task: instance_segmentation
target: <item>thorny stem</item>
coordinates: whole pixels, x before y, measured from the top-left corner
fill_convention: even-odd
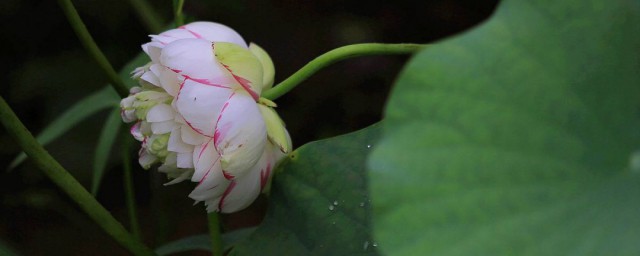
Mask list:
[[[119,243],[135,255],[154,255],[154,252],[129,233],[123,226],[65,169],[42,147],[28,130],[21,122],[2,97],[0,97],[0,121],[5,127],[7,131],[18,143],[24,151],[30,158],[45,174],[49,178],[62,190],[107,233]]]
[[[426,46],[421,44],[390,44],[368,43],[357,44],[340,47],[323,54],[311,61],[289,77],[272,88],[264,92],[261,96],[270,100],[274,100],[290,91],[302,82],[321,69],[339,61],[351,58],[363,56],[402,54],[410,54],[418,51]]]
[[[91,36],[72,3],[71,0],[59,0],[58,3],[63,10],[69,22],[85,49],[92,57],[109,78],[111,84],[121,97],[127,97],[129,93],[129,89],[120,78],[105,56],[99,48]]]

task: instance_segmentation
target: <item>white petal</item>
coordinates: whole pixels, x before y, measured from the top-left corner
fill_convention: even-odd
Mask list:
[[[164,45],[168,44],[176,40],[188,38],[197,38],[191,33],[183,29],[173,29],[166,31],[158,35],[150,35],[150,36],[154,42],[158,42]]]
[[[231,175],[237,177],[241,176],[258,161],[263,153],[267,139],[265,123],[255,101],[244,91],[238,91],[235,95],[231,97],[221,112],[217,122],[214,137],[216,148],[221,155],[222,168]]]
[[[157,63],[159,62],[161,54],[161,51],[164,46],[161,43],[157,42],[151,42],[149,43],[143,44],[142,47],[143,51],[149,56],[152,62]]]
[[[192,168],[194,167],[193,162],[193,152],[189,152],[187,153],[178,153],[177,156],[177,167],[182,168]]]
[[[148,71],[144,73],[143,73],[140,79],[149,83],[156,86],[161,86],[159,78],[152,72]]]
[[[160,64],[189,79],[194,80],[207,85],[227,87],[233,86],[237,83],[224,67],[218,63],[215,57],[211,42],[203,39],[181,39],[173,42],[164,47],[160,56]]]
[[[137,118],[135,114],[135,109],[130,109],[132,110],[122,110],[121,112],[121,116],[124,122],[127,123],[133,122],[137,120]]]
[[[174,119],[174,111],[172,107],[170,105],[166,104],[157,104],[149,110],[147,114],[146,119],[148,122],[160,122],[172,120]]]
[[[233,92],[232,90],[213,86],[209,86],[190,80],[186,80],[176,100],[176,109],[181,114],[188,126],[192,128],[196,133],[207,136],[212,137],[214,133],[215,124],[219,114],[225,103]]]
[[[182,141],[185,143],[192,145],[199,145],[203,143],[206,137],[197,133],[187,125],[182,125],[181,127],[181,131]]]
[[[152,164],[156,162],[157,158],[157,157],[153,155],[148,153],[146,150],[142,149],[140,152],[139,157],[139,164],[145,169],[149,169]]]
[[[174,123],[171,119],[170,121],[156,122],[149,123],[151,124],[151,130],[153,134],[165,134],[170,132],[174,129],[175,125],[175,121]]]
[[[199,38],[203,38],[211,42],[227,42],[236,44],[247,48],[247,44],[239,34],[234,30],[224,25],[218,23],[210,22],[195,22],[179,27],[186,30],[195,36]]]
[[[176,184],[185,180],[189,180],[191,173],[192,175],[192,171],[188,170],[177,170],[183,172],[178,176],[174,178],[170,181],[166,183],[162,184],[165,185],[171,185]]]
[[[194,147],[183,142],[181,136],[181,131],[180,127],[175,127],[172,131],[169,139],[167,148],[169,151],[181,153],[188,153],[193,152]]]

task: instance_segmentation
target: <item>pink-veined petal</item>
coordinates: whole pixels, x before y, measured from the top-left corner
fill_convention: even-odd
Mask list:
[[[271,147],[266,148],[263,152],[258,162],[248,170],[248,172],[243,176],[233,180],[229,187],[218,202],[218,210],[224,213],[232,213],[243,209],[249,206],[254,201],[265,186],[271,176],[274,163],[273,157],[276,149],[271,145]]]
[[[195,171],[191,181],[195,182],[201,182],[205,176],[206,176],[211,172],[218,172],[222,173],[220,163],[220,157],[213,144],[213,142],[210,138],[210,140],[203,144],[198,146],[195,146],[193,151],[192,158],[193,163]]]
[[[214,55],[212,43],[203,39],[179,39],[165,46],[162,50],[160,57],[160,63],[164,66],[181,75],[188,79],[212,86],[227,87],[235,86],[236,82],[222,65],[218,63]]]
[[[194,190],[189,195],[189,197],[197,201],[202,201],[209,200],[213,198],[219,197],[223,194],[230,182],[230,181],[223,177],[218,155],[212,156],[208,154],[206,156],[202,156],[198,162],[194,162],[196,167],[194,174],[191,180],[199,183]],[[194,156],[200,153],[199,150],[194,150]],[[204,152],[208,152],[210,150],[205,149]]]
[[[144,139],[144,135],[142,134],[141,127],[141,123],[142,123],[141,121],[136,123],[131,127],[130,132],[130,133],[134,138],[135,139],[139,141],[143,141]]]
[[[211,22],[195,22],[179,27],[191,33],[196,37],[205,39],[211,42],[227,42],[236,44],[247,48],[247,45],[243,38],[234,30],[222,24]]]
[[[203,143],[208,138],[196,132],[188,126],[186,125],[182,125],[181,127],[181,131],[182,141],[185,143],[192,145],[199,145]]]
[[[214,135],[215,124],[224,104],[229,98],[233,91],[229,89],[206,85],[187,79],[182,87],[175,103],[176,109],[182,116],[187,125],[199,134],[210,137]]]
[[[249,95],[243,91],[237,91],[225,104],[217,121],[214,137],[214,141],[216,148],[221,156],[222,167],[230,176],[237,177],[241,176],[261,158],[266,142],[266,127],[257,105]]]
[[[158,77],[159,81],[158,86],[162,87],[168,94],[174,97],[176,96],[179,90],[180,85],[184,79],[184,78],[180,76],[176,73],[169,69],[163,66],[158,64],[150,65],[150,70]]]

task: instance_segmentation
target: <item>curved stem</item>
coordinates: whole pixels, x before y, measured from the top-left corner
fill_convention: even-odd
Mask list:
[[[131,138],[127,136],[128,137],[124,137],[122,147],[123,174],[125,190],[126,202],[127,205],[130,224],[130,229],[133,234],[137,239],[141,239],[141,233],[138,221],[137,215],[137,211],[135,197],[135,192],[132,177],[132,171],[130,151],[131,145]]]
[[[208,213],[208,223],[211,242],[212,248],[212,256],[223,256],[223,246],[220,229],[219,214],[215,212],[210,212],[212,213]]]
[[[339,61],[351,58],[363,56],[402,54],[408,54],[416,52],[426,46],[419,44],[390,44],[368,43],[357,44],[340,47],[323,54],[311,61],[289,77],[272,88],[264,92],[261,96],[270,100],[274,100],[288,92],[294,88],[299,84],[318,71],[323,68]]]
[[[154,10],[147,0],[128,0],[144,24],[150,32],[154,33],[158,33],[162,31],[163,27],[162,20],[155,10]]]
[[[111,84],[121,97],[127,97],[129,93],[129,90],[113,68],[105,56],[96,44],[81,19],[78,13],[70,0],[59,0],[58,3],[63,10],[69,22],[85,49],[92,57],[109,78]]]
[[[183,11],[184,0],[174,0],[174,15],[175,23],[177,27],[182,26],[184,23],[184,19],[182,9]]]
[[[24,151],[45,174],[48,177],[87,213],[102,229],[123,246],[136,255],[155,255],[152,251],[129,233],[92,195],[66,170],[43,148],[21,122],[2,97],[0,97],[0,121],[6,128],[8,132],[18,143]]]

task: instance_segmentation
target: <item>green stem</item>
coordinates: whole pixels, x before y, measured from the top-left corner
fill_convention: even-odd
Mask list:
[[[263,92],[262,97],[272,100],[274,100],[290,91],[302,82],[321,69],[339,61],[351,58],[363,56],[402,54],[408,54],[416,52],[426,46],[419,44],[390,44],[368,43],[357,44],[340,47],[323,54],[311,61],[285,80],[267,91]]]
[[[15,139],[25,152],[45,174],[48,177],[60,188],[107,233],[123,246],[136,255],[154,255],[153,251],[148,248],[128,232],[91,194],[66,170],[43,148],[21,122],[2,97],[0,97],[0,121],[6,128],[9,134]]]
[[[176,4],[174,5],[174,9],[175,23],[177,27],[182,26],[184,23],[183,10],[184,0],[177,0]]]
[[[137,239],[141,239],[141,233],[138,221],[135,197],[135,192],[133,183],[132,178],[132,169],[130,153],[131,143],[130,137],[125,137],[123,143],[122,157],[123,165],[123,171],[126,201],[130,223],[130,229],[133,234]]]
[[[220,229],[219,214],[215,212],[210,212],[212,213],[208,213],[208,223],[211,242],[212,248],[212,256],[223,256],[223,246]]]
[[[128,0],[134,9],[141,20],[150,32],[155,33],[160,33],[163,29],[162,20],[155,10],[154,10],[147,0]]]
[[[110,80],[111,84],[121,97],[125,97],[129,95],[129,90],[113,68],[105,56],[96,44],[81,19],[78,13],[70,0],[59,0],[58,3],[63,10],[69,22],[85,49],[92,57],[106,74]]]

